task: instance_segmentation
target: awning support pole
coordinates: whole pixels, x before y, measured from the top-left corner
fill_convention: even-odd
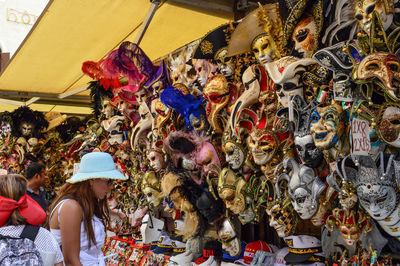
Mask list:
[[[139,45],[150,23],[157,9],[160,4],[160,0],[152,0],[151,3],[152,3],[143,22],[141,27],[140,30],[136,36],[135,41],[135,43]]]

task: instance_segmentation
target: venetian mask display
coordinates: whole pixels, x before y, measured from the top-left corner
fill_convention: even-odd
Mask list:
[[[81,68],[92,80],[88,87],[94,111],[93,117],[78,116],[79,125],[69,128],[60,126],[61,121],[43,121],[42,114],[24,106],[11,113],[1,113],[2,131],[0,135],[0,168],[25,175],[25,166],[34,161],[44,162],[51,178],[45,189],[55,197],[59,188],[73,173],[83,154],[98,151],[107,152],[112,156],[118,170],[130,179],[124,182],[115,182],[110,203],[128,217],[112,230],[117,236],[126,235],[130,241],[156,241],[160,245],[169,244],[159,240],[159,233],[184,242],[190,239],[217,239],[228,256],[240,256],[242,244],[263,238],[275,246],[284,247],[279,238],[290,237],[288,258],[312,254],[307,261],[300,264],[330,261],[340,264],[333,258],[337,250],[345,260],[364,251],[374,253],[372,247],[382,246],[376,253],[376,257],[386,258],[400,250],[399,182],[400,114],[400,29],[400,1],[381,0],[327,1],[290,0],[270,2],[256,7],[250,0],[247,6],[240,1],[235,17],[245,16],[240,21],[228,22],[225,15],[209,22],[220,26],[209,31],[203,28],[208,24],[199,20],[204,35],[168,54],[146,56],[149,41],[143,41],[143,50],[136,43],[124,42],[98,62],[86,61]],[[175,231],[171,226],[179,219],[184,225]],[[141,234],[137,226],[147,211]],[[312,238],[298,236],[309,234],[322,239],[322,244]],[[285,260],[284,255],[280,264],[296,264]],[[183,251],[184,243],[172,248]],[[127,255],[137,245],[125,249]],[[131,227],[135,213],[140,213]],[[205,14],[197,12],[195,18]]]

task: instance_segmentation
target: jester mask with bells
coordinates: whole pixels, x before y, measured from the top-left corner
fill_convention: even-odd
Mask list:
[[[360,36],[357,41],[348,45],[348,50],[354,63],[353,78],[355,82],[367,88],[367,91],[363,90],[368,100],[374,102],[372,98],[372,93],[375,92],[379,94],[383,94],[388,101],[400,101],[400,49],[399,34],[392,34],[387,36],[383,29],[380,21],[375,12],[372,12],[372,21],[371,32],[369,36]]]
[[[148,171],[143,175],[142,180],[141,189],[144,195],[145,195],[150,206],[157,208],[159,205],[161,201],[162,197],[161,190],[161,186],[160,188],[161,183],[157,176],[155,172],[151,171]]]
[[[383,28],[386,31],[391,25],[393,21],[395,11],[394,6],[394,1],[390,0],[353,0],[351,2],[354,13],[354,16],[362,30],[369,33],[373,23],[373,13],[376,12],[382,22]]]
[[[264,66],[267,63],[278,59],[285,54],[281,44],[282,40],[282,32],[283,30],[278,3],[264,5],[249,13],[238,25],[232,35],[227,49],[228,51],[228,56],[232,56],[248,52],[252,52],[260,64]]]
[[[203,181],[209,170],[215,170],[213,164],[221,168],[221,164],[217,152],[214,147],[206,138],[190,133],[185,133],[181,131],[174,131],[176,132],[171,132],[165,140],[164,145],[164,150],[171,158],[173,163],[176,168],[184,169],[190,171],[194,174],[193,179],[197,184],[201,184]],[[200,180],[197,173],[200,170]]]
[[[248,195],[246,192],[248,184],[244,179],[239,176],[229,168],[224,168],[219,172],[218,179],[218,184],[217,189],[219,198],[221,198],[225,205],[227,209],[231,211],[233,214],[238,215],[239,220],[243,224],[250,222],[255,219],[255,214],[251,207],[251,203],[253,199],[251,199],[251,195]]]
[[[227,81],[225,77],[221,74],[217,74],[209,79],[207,83],[203,89],[203,97],[207,100],[206,111],[206,115],[209,123],[212,129],[218,133],[222,133],[226,123],[224,119],[223,120],[224,115],[223,111],[235,102],[237,97],[237,91],[235,86]]]
[[[274,228],[280,238],[282,238],[293,234],[296,228],[298,220],[298,216],[294,209],[288,196],[287,196],[282,199],[278,200],[274,200],[268,203],[266,210],[269,220],[269,226]]]
[[[372,226],[369,221],[369,217],[361,210],[353,210],[345,211],[338,208],[335,208],[332,213],[328,218],[325,225],[332,233],[335,229],[335,228],[339,229],[340,233],[346,244],[350,246],[354,245],[359,239],[362,233],[366,233],[372,231]]]
[[[343,174],[345,180],[352,182],[356,189],[358,198],[361,205],[371,218],[377,221],[386,232],[400,240],[400,227],[399,204],[398,185],[400,165],[399,161],[395,160],[394,155],[380,153],[380,156],[374,161],[370,156],[359,156],[352,158],[350,155],[338,163],[338,167]]]
[[[284,179],[284,180],[288,181],[288,193],[294,209],[297,212],[301,219],[306,220],[310,219],[315,224],[321,225],[328,215],[329,209],[324,210],[324,213],[320,214],[321,218],[318,219],[311,219],[317,215],[319,209],[325,207],[319,203],[318,199],[324,191],[326,187],[325,183],[315,175],[313,169],[304,165],[300,165],[293,159],[287,158],[281,164],[284,172],[279,176],[278,181],[275,185],[276,187],[276,191],[280,191],[278,185],[280,180]],[[275,176],[280,168],[281,167],[276,167]],[[279,194],[278,198],[280,198]]]
[[[266,64],[265,67],[269,77],[272,79],[275,84],[279,103],[284,107],[288,107],[290,98],[291,96],[296,95],[303,97],[303,83],[301,79],[301,75],[306,71],[306,66],[317,63],[313,59],[309,58],[301,59],[291,56],[287,56],[280,59],[276,61]]]
[[[269,162],[273,162],[274,157],[281,158],[288,152],[292,142],[288,132],[284,133],[279,132],[277,129],[278,120],[272,121],[268,121],[264,112],[260,118],[253,111],[246,109],[246,113],[250,115],[251,128],[249,137],[247,139],[247,143],[253,159],[256,164],[267,168],[269,169],[262,169],[267,178],[271,178],[274,166],[268,165]]]

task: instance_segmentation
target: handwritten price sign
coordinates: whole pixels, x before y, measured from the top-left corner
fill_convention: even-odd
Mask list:
[[[351,123],[352,139],[352,153],[355,155],[369,155],[371,149],[370,138],[369,136],[370,132],[370,128],[368,122],[364,120],[357,119],[353,118]]]

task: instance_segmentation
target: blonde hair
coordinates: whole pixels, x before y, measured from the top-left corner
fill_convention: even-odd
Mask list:
[[[6,175],[0,175],[0,196],[6,197],[17,201],[26,193],[27,187],[27,182],[26,178],[21,175],[17,174],[8,174]],[[5,226],[12,225],[19,225],[26,224],[26,220],[20,213],[16,208],[11,214],[5,225]]]

